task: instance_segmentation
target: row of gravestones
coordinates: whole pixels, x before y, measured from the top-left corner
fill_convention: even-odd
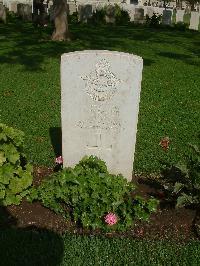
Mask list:
[[[170,9],[159,8],[147,6],[143,7],[138,7],[131,5],[127,5],[120,4],[121,8],[129,13],[130,17],[130,20],[136,23],[141,23],[141,24],[145,22],[146,15],[152,17],[154,13],[162,16],[162,23],[165,25],[172,25],[172,19],[173,11]],[[78,6],[73,3],[69,3],[69,14],[73,14],[74,12],[78,11],[79,17],[80,22],[87,22],[87,19],[91,17],[94,12],[104,7],[107,4],[93,3],[94,4],[78,5]],[[9,10],[19,15],[23,19],[27,21],[32,21],[32,12],[33,10],[31,4],[25,4],[14,2],[9,2],[8,6]],[[199,26],[199,22],[200,14],[199,12],[191,12],[190,24],[189,28],[194,30],[198,30]],[[53,1],[47,2],[46,4],[44,0],[45,12],[50,14],[50,20],[53,20],[53,14],[52,9]],[[176,15],[176,22],[183,22],[185,10],[177,10]],[[112,22],[112,12],[114,14],[111,9],[110,15],[108,22]]]
[[[151,7],[136,7],[132,5],[120,5],[122,9],[127,11],[128,12],[130,16],[130,20],[135,22],[136,23],[144,23],[147,15],[150,17],[152,17],[154,13],[158,15],[162,15],[162,24],[167,25],[171,25],[172,23],[173,10],[172,9],[168,9]],[[78,5],[79,20],[85,22],[88,18],[92,16],[92,12],[96,12],[94,11],[100,9],[104,6],[102,4],[100,5],[93,4],[89,4],[85,5]],[[191,15],[189,28],[194,30],[198,30],[199,26],[200,13],[193,11],[195,12],[191,12]],[[177,10],[176,15],[176,23],[180,22],[184,22],[184,20],[185,10]],[[69,4],[69,13],[71,14],[76,11],[76,6],[73,4]]]

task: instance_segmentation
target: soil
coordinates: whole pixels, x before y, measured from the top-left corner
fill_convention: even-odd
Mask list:
[[[187,241],[188,240],[197,238],[194,226],[194,222],[196,213],[195,210],[183,208],[175,209],[173,202],[168,202],[165,197],[164,191],[162,191],[160,187],[152,183],[154,182],[147,182],[148,178],[135,176],[133,181],[138,184],[137,193],[146,198],[153,195],[160,199],[160,203],[157,212],[151,216],[149,222],[136,221],[131,229],[124,233],[107,233],[106,236],[125,236],[138,238],[159,239],[170,239]],[[13,205],[6,207],[0,207],[0,229],[9,227],[33,229],[38,230],[43,229],[52,231],[62,235],[67,232],[79,234],[90,234],[88,235],[100,234],[103,232],[86,230],[75,225],[67,221],[60,215],[56,214],[52,211],[42,206],[39,202],[29,203],[25,200],[18,206]],[[38,186],[45,177],[53,173],[53,169],[45,167],[34,167],[34,185]]]

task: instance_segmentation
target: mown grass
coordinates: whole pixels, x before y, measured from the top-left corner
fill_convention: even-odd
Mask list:
[[[187,142],[198,143],[200,115],[199,115],[200,105],[199,101],[200,95],[200,33],[192,31],[176,31],[169,28],[156,29],[139,26],[100,26],[96,27],[76,25],[70,27],[73,38],[71,43],[59,42],[52,42],[47,39],[52,30],[51,28],[43,29],[35,29],[30,23],[24,24],[19,21],[15,21],[6,25],[0,24],[0,121],[23,130],[26,135],[26,151],[29,160],[39,165],[53,166],[55,156],[61,154],[60,123],[60,54],[76,50],[95,49],[116,50],[135,54],[143,57],[144,64],[140,108],[137,139],[134,167],[135,172],[159,172],[161,160],[174,162],[180,159],[187,150]],[[167,135],[171,141],[169,151],[164,153],[159,145],[160,140]]]
[[[0,265],[9,266],[13,265],[17,266],[21,265],[26,266],[38,265],[43,266],[50,265],[54,266],[59,265],[72,265],[76,266],[83,265],[102,265],[106,266],[115,265],[128,265],[141,266],[164,265],[188,265],[196,266],[200,264],[200,243],[197,241],[193,241],[186,243],[177,243],[165,240],[159,241],[136,240],[131,238],[114,238],[91,236],[82,236],[68,235],[60,236],[48,231],[40,231],[39,234],[36,230],[10,229],[3,230],[0,230],[0,242],[1,258]]]

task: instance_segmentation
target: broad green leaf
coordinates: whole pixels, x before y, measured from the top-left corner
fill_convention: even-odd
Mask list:
[[[180,162],[176,164],[175,167],[179,169],[182,173],[188,176],[188,171],[186,163]]]
[[[9,184],[10,180],[14,177],[14,169],[12,165],[8,163],[4,164],[4,165],[0,167],[0,183],[7,184]]]
[[[2,184],[0,184],[0,199],[3,199],[5,196],[5,186]]]
[[[7,141],[7,137],[5,133],[4,132],[0,132],[0,140],[2,140],[6,142]]]
[[[2,166],[5,161],[6,163],[6,158],[4,152],[2,151],[0,151],[0,168]]]
[[[194,203],[194,200],[192,196],[190,195],[188,195],[184,193],[182,193],[182,195],[178,197],[176,206],[179,207],[181,207]]]
[[[20,155],[15,146],[11,143],[9,144],[4,144],[3,143],[2,148],[8,161],[14,164],[20,159]]]
[[[181,190],[181,189],[185,187],[185,185],[181,183],[177,182],[176,182],[174,186],[174,188],[173,192],[175,193],[179,193]]]

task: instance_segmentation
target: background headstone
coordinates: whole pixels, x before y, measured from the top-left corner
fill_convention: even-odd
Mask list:
[[[85,5],[80,5],[78,6],[79,20],[82,22],[86,23],[88,19],[89,18],[91,17],[93,13],[92,12],[92,6],[91,4],[87,4]]]
[[[151,18],[152,17],[154,13],[154,9],[151,7],[147,7],[147,15]]]
[[[17,4],[17,12],[18,16],[24,20],[25,21],[32,21],[32,6],[28,4]]]
[[[143,60],[137,56],[125,53],[106,51],[83,51],[71,53],[63,54],[61,58],[61,84],[62,90],[61,94],[62,102],[61,112],[62,116],[62,147],[64,166],[73,166],[81,160],[84,155],[95,155],[106,161],[109,171],[114,174],[123,174],[128,180],[132,180],[132,174],[134,154],[136,138],[140,93],[142,76]]]
[[[163,10],[162,23],[162,24],[167,25],[171,25],[172,21],[172,11],[170,10]]]
[[[135,8],[134,21],[136,23],[142,23],[140,24],[144,23],[144,18],[145,20],[144,15],[144,9],[142,8]]]
[[[72,14],[77,12],[77,8],[75,4],[76,3],[68,3],[68,11],[71,16]]]
[[[177,10],[176,17],[176,23],[179,22],[183,22],[183,20],[185,12],[184,10]]]
[[[2,22],[6,23],[6,10],[3,4],[1,2],[0,4],[0,21],[4,21]]]
[[[11,2],[9,6],[9,11],[14,12],[16,15],[17,11],[17,2]]]
[[[191,12],[191,16],[190,21],[189,29],[198,30],[199,22],[200,13],[198,12]]]
[[[115,6],[111,5],[108,5],[106,8],[106,12],[105,19],[106,23],[110,23],[114,24],[116,20],[115,17]]]

